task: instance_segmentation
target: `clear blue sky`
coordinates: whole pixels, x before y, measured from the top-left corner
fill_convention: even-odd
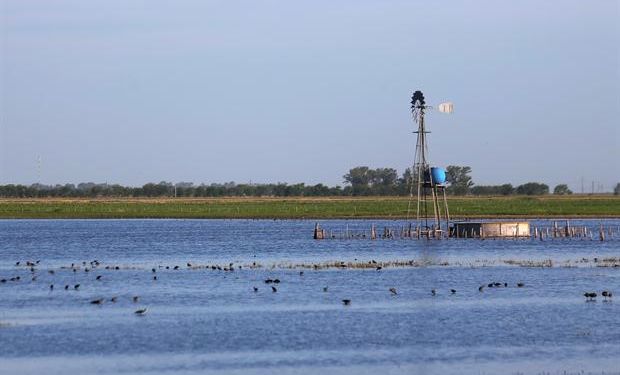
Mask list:
[[[588,191],[594,179],[608,190],[620,180],[620,16],[618,0],[426,1],[345,0],[279,1],[159,1],[147,0],[63,1],[1,0],[0,38],[0,183],[30,183],[38,181],[37,157],[41,157],[40,182],[57,183],[92,181],[137,185],[152,181],[235,182],[296,182],[342,184],[342,175],[352,166],[395,167],[400,172],[412,162],[414,142],[409,109],[410,92],[421,88],[432,105],[450,99],[455,105],[454,115],[430,114],[430,158],[435,165],[470,165],[477,184],[544,182],[549,184],[566,183],[579,192],[583,176]]]

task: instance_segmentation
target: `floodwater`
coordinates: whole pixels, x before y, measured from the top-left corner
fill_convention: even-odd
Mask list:
[[[497,240],[312,240],[313,221],[225,220],[0,220],[0,278],[7,281],[0,284],[0,374],[279,374],[414,374],[620,374],[620,266],[620,220],[571,221],[571,225],[589,227],[594,233],[593,239]],[[323,227],[343,230],[370,229],[371,221],[321,221]],[[600,223],[614,232],[603,241],[597,240]],[[378,228],[402,226],[401,222],[374,221]],[[600,295],[604,289],[619,294],[608,302]],[[587,302],[582,293],[597,291],[596,301]],[[350,263],[348,267],[322,267],[339,261]],[[23,263],[40,260],[33,272]],[[508,283],[508,287],[487,287],[490,282]],[[148,311],[142,316],[133,313],[143,307]],[[265,284],[267,278],[281,280],[276,284]],[[96,306],[89,301],[102,298],[104,303]],[[531,224],[549,227],[549,220]],[[350,264],[368,265],[373,267],[357,269]],[[395,261],[404,262],[405,266],[391,266]],[[372,262],[385,265],[379,271]],[[232,262],[234,271],[224,271]]]

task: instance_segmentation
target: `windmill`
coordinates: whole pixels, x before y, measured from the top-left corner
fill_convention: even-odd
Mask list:
[[[426,103],[423,93],[418,90],[413,93],[411,100],[411,109],[414,122],[417,126],[417,139],[413,166],[411,175],[410,198],[407,213],[407,219],[409,219],[413,197],[415,191],[417,203],[416,212],[416,219],[419,236],[436,237],[440,238],[449,233],[449,227],[450,219],[446,194],[446,175],[444,169],[430,166],[428,159],[428,145],[426,137],[428,133],[425,122],[425,113],[434,108]],[[437,108],[441,113],[453,113],[453,103],[442,103]],[[442,216],[446,220],[443,224]]]

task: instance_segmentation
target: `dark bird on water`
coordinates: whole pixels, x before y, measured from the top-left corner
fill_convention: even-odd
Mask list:
[[[263,281],[268,284],[273,282],[273,280],[271,279],[267,279]]]
[[[102,276],[103,275],[98,275],[96,278],[96,280],[101,280]]]
[[[277,292],[277,288],[273,286],[271,288],[273,293],[274,291],[274,293]]]
[[[483,292],[484,286],[485,285],[482,285],[478,288],[479,292]]]
[[[396,288],[392,287],[388,289],[390,290],[389,291],[393,294],[391,295],[396,295],[398,294]]]
[[[190,267],[191,269],[192,265],[192,264],[188,262],[187,265],[187,267]]]
[[[302,272],[301,270],[299,273],[300,276],[303,276],[304,274],[303,270]]]
[[[138,302],[139,296],[134,296],[132,299],[134,303],[137,302]]]
[[[454,289],[450,289],[451,293],[451,294],[455,294],[456,292],[456,290]]]
[[[174,266],[174,270],[178,270],[180,267],[177,265],[178,266]]]
[[[109,300],[113,303],[116,303],[117,299],[116,295],[115,297],[113,297]]]
[[[156,272],[156,269],[154,268],[153,267],[151,271],[154,273]]]
[[[493,283],[489,283],[487,286],[487,287],[491,288],[495,285]]]
[[[380,266],[379,266],[375,268],[377,269],[375,270],[379,271],[383,268]]]
[[[607,299],[608,298],[612,298],[613,295],[612,292],[608,291],[604,290],[606,291],[602,291],[601,295],[605,298],[606,301]]]
[[[156,281],[158,279],[157,276],[153,276],[153,280]]]
[[[508,283],[504,282],[504,287],[508,287]]]
[[[597,297],[597,293],[593,292],[587,292],[583,294],[587,299],[588,301],[592,301]]]
[[[52,290],[54,289],[54,284],[50,284],[49,289]]]
[[[103,303],[103,299],[98,299],[90,301],[91,304],[95,304],[99,305]]]
[[[74,287],[75,290],[78,290],[80,286],[80,284],[75,284]]]
[[[436,295],[436,291],[437,290],[433,289],[432,288],[431,293],[434,297]]]
[[[280,280],[278,279],[274,279],[273,282],[277,284],[278,283],[280,283]]]
[[[520,287],[524,287],[524,283],[522,282],[518,282],[517,285],[517,287],[522,288]]]
[[[350,305],[351,301],[350,299],[342,299],[342,303],[346,306]]]
[[[324,287],[323,288],[323,292],[327,292],[328,291],[328,287],[326,286]]]
[[[256,292],[258,292],[258,288],[257,287],[253,287],[253,291]]]
[[[144,309],[139,309],[134,312],[137,315],[143,315],[147,312],[147,308],[142,308]]]
[[[69,285],[65,285],[64,289],[67,290],[69,289]]]

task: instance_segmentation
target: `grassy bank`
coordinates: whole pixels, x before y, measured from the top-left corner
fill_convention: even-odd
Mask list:
[[[365,197],[361,198],[233,198],[191,199],[187,198],[131,199],[0,199],[0,218],[310,218],[401,218],[407,215],[408,198]],[[620,217],[620,197],[608,196],[580,196],[558,197],[549,196],[544,197],[470,197],[449,199],[450,214],[456,218],[493,217]],[[415,201],[411,211],[415,216]]]

